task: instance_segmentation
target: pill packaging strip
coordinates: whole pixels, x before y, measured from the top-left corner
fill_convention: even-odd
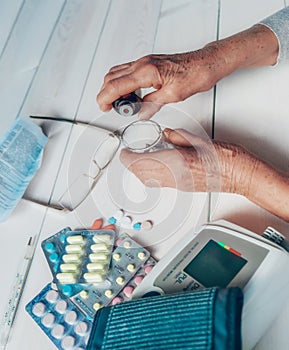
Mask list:
[[[26,310],[37,324],[56,346],[59,350],[84,350],[87,344],[92,326],[92,322],[72,303],[70,299],[63,299],[54,283],[50,283],[44,287],[40,293],[33,298],[26,306]]]
[[[88,286],[70,299],[86,314],[88,318],[93,319],[98,309],[113,303],[130,299],[132,294],[128,291],[133,290],[140,281],[151,269],[155,263],[154,259],[150,257],[150,253],[140,245],[126,235],[123,234],[116,242],[117,245],[113,252],[110,273],[108,277],[111,283],[109,288],[101,289],[93,285]],[[123,291],[122,295],[119,294]]]
[[[48,239],[42,242],[42,248],[47,259],[55,281],[59,284],[64,285],[75,285],[83,283],[93,283],[103,287],[103,288],[108,286],[107,276],[109,268],[115,235],[114,231],[110,230],[93,230],[71,231],[64,229]],[[64,294],[68,292],[64,287]],[[70,291],[72,294],[74,291]]]

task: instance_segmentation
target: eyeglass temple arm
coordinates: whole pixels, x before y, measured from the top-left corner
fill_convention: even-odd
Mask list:
[[[105,130],[112,133],[114,135],[118,137],[120,136],[120,132],[117,130],[113,131],[109,129],[103,128],[96,125],[85,122],[78,121],[60,117],[41,116],[34,116],[30,115],[29,117],[32,119],[45,120],[49,120],[59,122],[65,122],[76,125],[89,127],[100,130],[101,131]]]

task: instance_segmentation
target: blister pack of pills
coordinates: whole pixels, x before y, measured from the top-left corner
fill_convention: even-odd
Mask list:
[[[84,350],[86,347],[90,333],[92,324],[90,320],[72,303],[70,299],[63,299],[57,288],[55,288],[53,283],[50,283],[26,305],[26,310],[44,332],[52,341],[59,350]]]
[[[101,289],[94,285],[89,285],[84,289],[73,297],[72,300],[89,318],[93,319],[98,309],[113,302],[128,300],[129,298],[129,290],[134,289],[139,280],[152,268],[154,264],[149,252],[129,237],[125,235],[119,238],[116,243],[117,245],[114,250],[112,256],[112,260],[109,274],[107,278],[110,282],[110,287]],[[122,291],[127,294],[125,298],[125,295],[119,296]],[[130,281],[133,284],[129,285]]]
[[[84,288],[81,283],[97,284],[100,287],[108,287],[109,283],[107,279],[114,241],[114,231],[110,230],[90,230],[72,231],[67,227],[42,242],[42,247],[55,281],[61,291],[65,296],[69,297],[77,293]]]

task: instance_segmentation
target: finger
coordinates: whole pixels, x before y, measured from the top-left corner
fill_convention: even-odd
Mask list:
[[[183,129],[178,129],[174,130],[167,128],[164,130],[164,134],[167,140],[173,144],[182,147],[188,147],[205,146],[207,145],[207,141],[198,136],[194,135]]]
[[[161,109],[162,105],[157,103],[145,103],[145,102],[141,104],[141,108],[138,114],[140,120],[147,120],[149,119]]]
[[[121,64],[114,66],[109,69],[109,73],[117,72],[117,71],[125,69],[131,67],[131,65],[135,62],[133,61],[131,62],[129,62]]]

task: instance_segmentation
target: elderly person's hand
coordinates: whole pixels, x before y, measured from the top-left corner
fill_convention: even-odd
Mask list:
[[[161,151],[139,154],[131,152],[125,149],[121,151],[121,162],[147,186],[152,187],[157,186],[175,188],[182,191],[197,192],[227,192],[239,194],[245,196],[250,200],[280,217],[289,221],[289,182],[287,176],[277,171],[268,164],[262,161],[239,145],[201,139],[181,129],[175,130],[165,129],[164,133],[168,142],[175,144],[175,149],[168,149]]]
[[[196,93],[206,91],[213,87],[220,79],[230,74],[238,69],[272,64],[276,63],[278,52],[278,40],[270,29],[262,25],[256,25],[249,29],[222,40],[210,43],[200,50],[184,53],[180,53],[169,55],[149,55],[132,62],[127,63],[111,68],[104,79],[104,83],[97,97],[97,101],[102,111],[109,111],[112,107],[112,102],[122,96],[141,88],[155,88],[154,92],[147,94],[144,98],[144,102],[151,102],[144,105],[139,114],[139,119],[149,119],[164,104],[181,101]]]

